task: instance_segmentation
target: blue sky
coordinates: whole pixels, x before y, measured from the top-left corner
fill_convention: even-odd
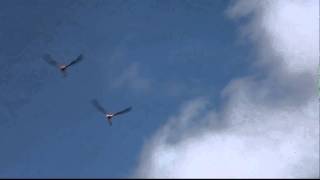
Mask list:
[[[0,177],[129,177],[137,163],[140,152],[145,141],[163,124],[169,116],[177,111],[180,105],[190,98],[197,96],[204,96],[212,98],[214,103],[220,104],[219,99],[215,97],[232,77],[245,74],[247,70],[246,63],[249,55],[245,47],[236,44],[236,33],[235,24],[225,18],[224,12],[229,2],[224,1],[73,1],[1,1],[0,27],[1,87],[0,106],[1,122]],[[97,98],[109,111],[115,111],[129,105],[133,106],[133,111],[115,121],[114,126],[110,128],[103,118],[90,104],[91,98]],[[48,53],[62,62],[67,62],[80,54],[84,54],[84,60],[69,71],[69,76],[65,79],[60,76],[59,72],[46,64],[41,58],[44,53]]]
[[[211,102],[206,107],[208,111],[221,108],[224,103],[220,95],[223,89],[234,79],[254,73],[263,77],[265,69],[253,68],[253,60],[257,53],[252,51],[253,45],[248,41],[241,40],[239,26],[246,22],[245,18],[235,21],[227,18],[226,10],[230,5],[230,1],[220,0],[172,0],[168,1],[144,0],[113,0],[93,1],[77,0],[52,1],[46,0],[14,1],[4,0],[0,2],[0,169],[0,177],[89,177],[93,178],[112,177],[131,177],[138,166],[145,145],[157,131],[167,124],[169,118],[177,114],[185,103],[195,98],[203,97]],[[50,66],[41,58],[46,52],[61,62],[68,62],[80,54],[84,56],[83,61],[70,69],[67,78],[63,78],[59,72]],[[114,120],[114,124],[110,128],[102,115],[93,108],[90,102],[94,97],[110,111],[116,111],[128,106],[134,107],[131,112]]]

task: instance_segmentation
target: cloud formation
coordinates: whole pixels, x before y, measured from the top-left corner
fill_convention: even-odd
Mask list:
[[[235,20],[243,18],[249,18],[241,30],[244,40],[250,40],[255,47],[257,53],[256,68],[263,69],[262,73],[236,79],[229,84],[221,94],[224,103],[222,110],[208,110],[206,105],[210,103],[206,98],[197,98],[188,102],[181,109],[177,116],[171,117],[163,127],[147,142],[141,155],[140,163],[134,175],[138,177],[157,178],[161,177],[182,178],[268,178],[319,177],[319,107],[317,95],[317,73],[319,53],[319,2],[314,0],[306,1],[235,1],[226,11],[227,16]]]
[[[142,75],[139,67],[140,67],[138,63],[132,63],[134,64],[130,64],[120,75],[120,76],[113,80],[112,81],[113,84],[112,85],[113,88],[117,88],[124,87],[132,89],[138,92],[141,91],[145,91],[149,89],[150,87],[150,80],[149,80],[143,76]]]

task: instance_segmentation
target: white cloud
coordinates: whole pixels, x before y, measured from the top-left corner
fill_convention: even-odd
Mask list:
[[[237,1],[232,7],[227,10],[227,15],[232,18],[236,19],[250,15],[252,15],[250,21],[243,29],[243,35],[254,41],[260,48],[259,51],[261,55],[260,61],[270,61],[270,49],[272,49],[272,56],[282,57],[278,59],[288,72],[298,73],[307,70],[314,73],[317,69],[319,54],[319,1],[313,0],[306,1],[300,0],[285,0],[281,1],[273,0],[263,1],[249,0],[247,1]]]
[[[319,105],[317,99],[316,77],[319,54],[319,1],[249,1],[245,0],[234,3],[227,11],[228,17],[237,18],[244,16],[252,16],[247,25],[243,30],[244,35],[254,35],[248,38],[257,46],[258,58],[257,63],[266,70],[265,78],[257,78],[253,76],[236,79],[228,85],[222,93],[226,103],[221,111],[207,111],[206,106],[208,101],[203,98],[192,100],[184,106],[178,116],[173,116],[146,144],[141,156],[141,160],[135,175],[139,177],[204,178],[270,178],[319,177]]]
[[[141,72],[137,63],[132,63],[134,64],[130,64],[127,68],[125,68],[123,72],[120,73],[120,76],[119,76],[114,79],[110,80],[112,83],[112,88],[123,88],[123,87],[132,89],[136,91],[145,91],[149,89],[150,87],[150,80],[149,80],[141,75]]]

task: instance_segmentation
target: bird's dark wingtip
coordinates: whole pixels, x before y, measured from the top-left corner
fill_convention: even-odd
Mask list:
[[[91,98],[91,103],[95,104],[98,103],[97,99],[93,98],[92,100]]]

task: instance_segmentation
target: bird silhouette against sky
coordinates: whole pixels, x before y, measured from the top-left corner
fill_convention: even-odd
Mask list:
[[[92,99],[92,103],[97,110],[105,115],[106,120],[108,120],[110,127],[112,124],[112,118],[121,114],[127,113],[127,112],[131,111],[132,107],[129,107],[115,113],[109,112],[106,111],[95,98],[93,101]]]
[[[70,66],[71,66],[79,62],[83,59],[83,55],[81,53],[76,59],[72,60],[69,64],[63,64],[58,62],[52,58],[50,54],[45,54],[43,57],[46,62],[51,65],[58,68],[65,78],[67,70]]]

